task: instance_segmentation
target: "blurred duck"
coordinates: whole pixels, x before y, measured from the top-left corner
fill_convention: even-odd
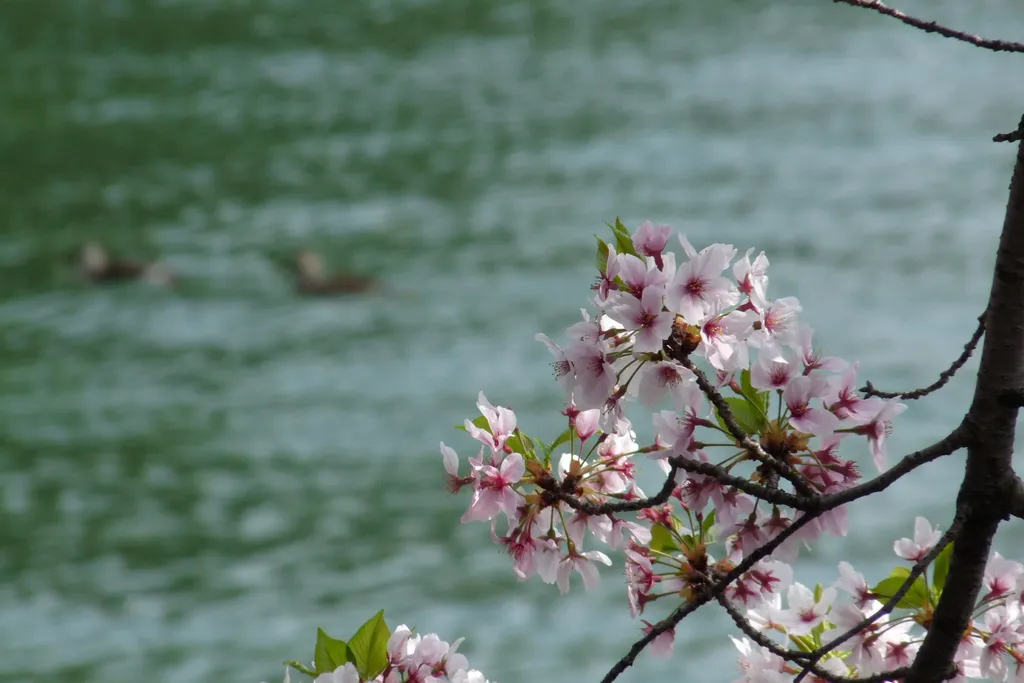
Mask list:
[[[298,253],[295,258],[295,267],[297,279],[297,289],[300,293],[313,296],[323,296],[366,293],[376,289],[376,284],[371,278],[355,274],[338,274],[328,275],[322,258],[318,253],[307,250]]]
[[[173,273],[164,265],[158,262],[144,262],[115,258],[101,245],[93,240],[82,245],[73,256],[80,274],[93,284],[121,282],[136,280],[142,280],[154,285],[172,287],[177,286],[177,280]]]

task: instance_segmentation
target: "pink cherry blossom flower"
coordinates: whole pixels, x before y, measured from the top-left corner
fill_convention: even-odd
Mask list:
[[[773,620],[786,627],[790,635],[809,635],[813,629],[823,622],[837,595],[836,589],[831,587],[822,590],[820,599],[816,600],[813,591],[799,583],[793,583],[788,590],[788,609],[782,610],[772,616]]]
[[[759,354],[757,362],[750,370],[751,385],[760,390],[784,389],[787,384],[799,375],[800,371],[796,365],[786,360],[772,360],[768,354]]]
[[[478,469],[471,505],[462,518],[462,522],[490,520],[500,512],[504,512],[510,522],[514,521],[520,498],[512,487],[520,482],[525,472],[525,464],[522,456],[514,452],[502,462],[499,469],[493,466],[485,465]]]
[[[854,427],[854,432],[866,436],[868,439],[874,462],[879,471],[885,470],[887,462],[887,456],[885,446],[885,439],[891,433],[892,425],[892,420],[906,409],[906,405],[890,401],[879,399],[881,403],[879,408],[864,424]]]
[[[798,327],[796,346],[800,352],[805,374],[818,370],[833,372],[842,372],[850,365],[840,358],[832,357],[823,357],[820,351],[814,348],[812,343],[813,329],[805,323],[800,323]]]
[[[831,434],[839,427],[839,419],[833,414],[821,408],[810,408],[810,400],[822,397],[827,389],[827,381],[821,375],[802,375],[793,379],[784,389],[783,398],[790,412],[789,420],[792,425],[803,432],[824,436]]]
[[[644,406],[653,407],[662,401],[667,394],[671,393],[677,403],[680,399],[679,393],[683,387],[695,381],[695,375],[676,361],[646,361],[637,374],[637,384],[631,384],[631,388],[636,386],[636,393]]]
[[[678,267],[673,280],[669,283],[665,296],[665,303],[669,310],[679,314],[689,323],[694,324],[699,320],[703,320],[709,309],[733,305],[738,301],[739,295],[733,284],[721,275],[737,251],[730,245],[715,244],[696,254],[683,235],[680,239],[691,259]]]
[[[600,415],[600,410],[595,408],[579,412],[576,416],[572,423],[581,442],[586,442],[591,436],[597,432]]]
[[[458,492],[462,487],[475,481],[475,474],[471,472],[470,476],[464,477],[458,477],[458,457],[455,451],[440,441],[440,449],[443,457],[443,461],[447,476],[447,489],[453,494]]]
[[[616,291],[618,286],[615,280],[619,273],[619,263],[614,245],[608,243],[608,254],[605,268],[605,272],[599,279],[597,287],[598,291],[598,301],[602,302],[606,300],[610,291]]]
[[[575,373],[572,364],[566,355],[565,351],[545,335],[541,333],[536,333],[535,339],[544,343],[555,358],[551,365],[553,369],[553,373],[560,386],[567,394],[571,393],[575,382]]]
[[[746,341],[743,341],[756,318],[756,313],[733,311],[723,316],[713,316],[701,324],[701,343],[698,347],[697,353],[704,355],[713,367],[722,371],[736,371],[749,365],[749,358]]]
[[[475,438],[492,448],[495,453],[502,451],[509,436],[514,432],[517,422],[514,412],[506,408],[492,406],[481,390],[478,397],[478,407],[488,424],[490,431],[479,428],[467,419],[465,423],[466,430]]]
[[[739,292],[748,298],[751,304],[759,311],[764,310],[767,306],[766,292],[768,283],[767,270],[769,262],[763,251],[751,263],[750,256],[754,249],[750,248],[743,257],[734,264],[733,269],[734,276],[739,285]]]
[[[674,315],[663,309],[663,290],[659,287],[647,287],[643,292],[639,300],[632,295],[621,293],[612,296],[608,308],[609,313],[622,323],[625,329],[637,332],[633,339],[633,353],[655,353],[660,351],[665,340],[671,335]]]
[[[842,375],[831,379],[829,388],[824,398],[825,404],[831,412],[841,419],[867,419],[867,413],[877,409],[879,399],[866,399],[860,396],[856,387],[857,383],[856,378],[858,364],[854,363],[845,369]]]
[[[988,601],[1005,597],[1016,590],[1018,580],[1024,571],[1024,566],[1017,562],[1003,558],[998,552],[994,552],[985,568],[984,581],[985,585],[988,590],[987,594],[983,597],[983,601]]]
[[[1008,650],[1021,642],[1022,636],[1018,630],[1021,616],[1019,603],[1009,602],[993,608],[985,613],[984,618],[985,629],[988,633],[983,636],[983,646],[979,663],[982,675],[990,680],[1004,680],[1008,672],[1006,660],[1003,656]]]
[[[574,392],[574,397],[580,409],[599,408],[605,403],[615,386],[616,376],[603,343],[598,340],[587,339],[574,342],[566,352],[567,357],[576,371],[576,386]]]
[[[556,582],[562,595],[569,591],[569,575],[574,571],[578,572],[582,578],[586,589],[590,590],[595,589],[599,582],[599,573],[593,562],[600,562],[610,567],[612,563],[609,557],[600,551],[587,551],[581,553],[571,549],[569,554],[562,558],[558,565]]]
[[[671,233],[671,225],[654,225],[650,221],[646,221],[638,227],[632,238],[635,250],[642,255],[653,258],[658,268],[663,269],[662,253],[666,247],[668,239]]]
[[[849,562],[841,561],[838,566],[840,577],[834,584],[839,588],[850,594],[853,598],[853,604],[857,607],[863,609],[873,600],[871,590],[866,581],[863,575],[856,571]]]
[[[349,662],[336,668],[333,672],[319,674],[313,683],[360,683],[361,680],[355,666],[352,662]]]
[[[756,646],[746,638],[740,640],[730,635],[730,638],[741,654],[738,663],[742,672],[742,677],[733,683],[782,683],[790,681],[792,677],[785,672],[786,664],[783,659],[762,646]]]
[[[750,345],[760,349],[762,353],[768,355],[770,360],[781,361],[785,360],[782,354],[782,346],[789,346],[794,344],[797,340],[799,320],[798,315],[802,308],[797,299],[792,297],[785,297],[772,302],[763,310],[759,327],[749,338]]]
[[[671,657],[673,651],[675,631],[674,627],[661,633],[650,643],[649,648],[652,656],[661,659],[667,659]],[[644,620],[645,625],[642,629],[644,633],[651,633],[656,626]]]
[[[897,556],[916,563],[924,557],[940,539],[942,534],[937,528],[933,529],[927,519],[919,516],[915,520],[914,540],[904,538],[897,540],[894,544],[894,551]]]
[[[646,289],[655,288],[663,291],[669,280],[668,275],[658,268],[653,261],[645,261],[631,254],[621,254],[617,257],[619,276],[629,289],[630,293],[637,298],[641,298]]]

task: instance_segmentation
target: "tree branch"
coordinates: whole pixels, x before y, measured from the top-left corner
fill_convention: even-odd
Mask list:
[[[963,366],[973,353],[984,333],[985,327],[985,311],[978,318],[978,326],[970,339],[965,345],[962,353],[949,367],[941,373],[937,381],[926,387],[908,392],[886,392],[875,389],[870,381],[860,391],[867,396],[878,396],[884,398],[895,398],[911,400],[921,398],[945,386],[948,382]]]
[[[1019,482],[1012,466],[1018,407],[1007,403],[1001,396],[1024,385],[1024,145],[1023,141],[1018,147],[987,308],[986,333],[981,356],[975,393],[964,423],[970,425],[972,435],[967,454],[965,472],[957,503],[969,507],[962,534],[954,546],[945,587],[928,632],[905,683],[933,683],[949,673],[963,634],[971,621],[984,576],[993,538],[1001,521],[1019,510]]]
[[[896,9],[888,7],[878,0],[832,0],[835,2],[872,10],[896,19],[903,23],[919,29],[927,33],[936,33],[945,37],[969,43],[978,47],[994,51],[1019,52],[1024,52],[1024,44],[1016,42],[982,38],[982,37],[943,26],[934,21],[927,21],[910,16]]]

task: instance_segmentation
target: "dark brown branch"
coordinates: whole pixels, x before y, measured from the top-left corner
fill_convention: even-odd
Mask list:
[[[961,532],[966,518],[965,510],[960,510],[957,514],[946,532],[924,557],[913,565],[909,574],[900,587],[880,608],[853,627],[823,645],[811,653],[812,659],[805,664],[803,669],[792,683],[800,683],[810,672],[821,677],[815,666],[823,657],[854,636],[870,626],[883,616],[891,613],[910,590],[913,584],[949,543],[953,542]]]
[[[1011,502],[1011,514],[1015,517],[1024,518],[1024,484],[1019,477],[1015,477]]]
[[[1024,129],[1020,129],[1007,133],[996,134],[993,138],[993,142],[1014,142],[1024,140]]]
[[[1009,190],[1009,197],[994,270],[987,310],[986,333],[981,355],[975,393],[964,423],[970,426],[972,435],[968,449],[964,478],[958,494],[958,506],[967,505],[969,509],[962,533],[953,550],[945,587],[926,637],[915,659],[905,683],[932,683],[949,673],[964,633],[971,621],[977,599],[984,582],[984,573],[991,549],[992,540],[1002,520],[1012,515],[1017,508],[1015,492],[1020,488],[1012,466],[1018,407],[1002,400],[1003,393],[1024,387],[1024,213],[1024,145],[1023,141],[1018,147]],[[1024,128],[1023,116],[1019,128]]]
[[[973,353],[984,333],[985,327],[985,312],[979,316],[977,328],[965,346],[962,353],[949,367],[941,373],[938,380],[929,386],[909,392],[888,392],[876,390],[870,381],[860,390],[867,396],[878,396],[884,398],[896,398],[910,400],[921,398],[945,386],[949,381],[963,366]]]
[[[805,511],[814,508],[813,499],[753,483],[749,479],[733,476],[717,465],[681,456],[673,456],[668,460],[672,465],[682,470],[706,475],[712,477],[722,484],[733,487],[756,498],[775,504],[787,506],[799,510]],[[817,494],[813,497],[822,497]]]
[[[695,375],[698,386],[714,405],[730,433],[743,448],[754,458],[776,471],[781,476],[791,483],[797,493],[808,497],[816,495],[804,478],[786,463],[774,458],[764,451],[760,443],[745,433],[736,421],[728,404],[717,389],[711,385],[706,375],[688,358],[681,358],[680,363]]]
[[[891,8],[876,0],[832,0],[835,2],[873,10],[882,14],[896,19],[906,24],[919,29],[927,33],[936,33],[945,37],[969,43],[978,47],[994,51],[1019,52],[1024,52],[1024,44],[1016,42],[982,38],[982,37],[946,27],[934,21],[927,21],[910,16],[898,10]]]
[[[692,601],[676,609],[668,617],[657,624],[631,647],[627,654],[620,659],[602,679],[600,683],[611,683],[635,662],[637,656],[660,635],[672,629],[685,617],[724,592],[726,588],[754,566],[758,562],[771,553],[809,522],[818,517],[820,513],[803,514],[775,537],[747,555],[736,567],[710,587],[695,595]]]
[[[675,464],[672,464],[661,489],[654,496],[630,501],[621,501],[598,503],[589,502],[563,492],[556,488],[545,489],[555,497],[565,502],[572,508],[591,515],[603,515],[624,512],[638,511],[660,505],[666,502],[671,496],[676,487],[675,478],[678,469]]]
[[[806,659],[810,657],[809,653],[784,649],[775,643],[751,626],[740,612],[722,594],[715,598],[729,615],[738,628],[747,636],[759,645],[766,648],[774,654],[788,661],[796,659]],[[884,672],[863,678],[854,678],[834,675],[827,671],[818,667],[816,663],[808,663],[802,673],[793,681],[795,683],[801,679],[805,672],[811,672],[821,679],[834,683],[881,683],[885,681],[899,680],[909,671],[909,667]]]
[[[934,444],[905,456],[895,465],[878,476],[868,481],[839,492],[827,495],[812,501],[812,508],[816,510],[830,510],[868,495],[882,491],[913,470],[936,459],[953,453],[968,444],[970,431],[966,424],[961,424],[948,435]]]

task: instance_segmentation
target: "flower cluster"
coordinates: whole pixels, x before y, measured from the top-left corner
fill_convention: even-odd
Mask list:
[[[798,319],[802,308],[795,298],[768,299],[767,257],[749,251],[739,259],[734,247],[717,243],[698,252],[680,235],[683,258],[667,250],[671,228],[644,223],[632,236],[617,220],[612,244],[599,240],[593,311],[568,329],[568,343],[562,347],[541,333],[537,336],[553,353],[555,375],[566,394],[567,429],[550,444],[524,433],[513,410],[491,404],[481,391],[477,404],[482,415],[462,428],[482,445],[463,475],[456,452],[442,441],[441,450],[451,492],[472,486],[473,496],[462,521],[490,521],[493,538],[505,548],[521,581],[534,574],[568,592],[571,573],[579,573],[587,589],[598,582],[597,564],[612,564],[605,552],[584,546],[595,541],[613,549],[625,547],[628,602],[635,617],[653,600],[674,596],[686,602],[718,581],[748,555],[786,530],[800,514],[768,501],[758,491],[787,491],[805,498],[836,493],[853,486],[860,478],[858,465],[838,455],[842,440],[862,436],[878,470],[886,467],[885,439],[903,404],[860,394],[856,388],[857,365],[822,355],[812,344],[812,329]],[[743,603],[772,596],[792,581],[791,561],[822,533],[845,535],[847,527],[845,509],[837,507],[807,523],[730,586],[729,598]],[[652,503],[635,482],[638,454],[652,460],[670,476],[667,495]],[[623,404],[633,398],[653,411],[655,442],[640,446]],[[671,631],[660,633],[653,651],[671,651]],[[497,520],[504,515],[508,531],[499,535]],[[717,560],[709,551],[716,542],[723,548]],[[656,410],[667,399],[673,409]]]
[[[739,661],[743,675],[736,683],[778,683],[802,672],[800,659],[783,657],[780,651],[811,653],[837,636],[854,631],[850,638],[820,662],[820,669],[833,676],[864,677],[909,666],[913,662],[943,591],[953,544],[943,546],[928,572],[917,576],[896,606],[899,616],[883,612],[879,618],[870,620],[905,582],[912,572],[906,567],[897,567],[890,576],[873,587],[848,562],[839,563],[839,578],[832,587],[811,589],[791,580],[792,574],[788,567],[774,573],[776,580],[765,592],[746,591],[734,597],[746,606],[746,617],[749,627],[766,635],[784,635],[782,642],[774,641],[775,649],[743,639],[731,638],[741,655]],[[1017,683],[1024,680],[1024,565],[1006,559],[995,551],[986,566],[984,586],[971,623],[963,635],[954,660],[958,672],[953,681],[980,679]],[[911,563],[923,560],[943,536],[923,518],[917,517],[913,539],[903,537],[894,544],[895,555]],[[848,595],[849,601],[836,604],[839,590]]]
[[[464,683],[488,683],[481,672],[469,668],[467,658],[457,651],[463,639],[459,639],[450,644],[440,639],[436,634],[417,635],[406,625],[399,625],[393,632],[388,629],[381,611],[366,622],[346,641],[330,637],[321,629],[318,633],[312,669],[293,661],[285,664],[314,678],[314,683]],[[290,683],[290,669],[286,669],[284,683]]]
[[[440,683],[445,680],[454,683],[488,683],[481,672],[469,668],[467,658],[456,650],[464,639],[460,638],[451,644],[441,640],[435,633],[424,636],[414,635],[407,625],[399,625],[387,642],[388,661],[384,671],[371,680],[375,683]],[[320,674],[313,683],[364,683],[353,662],[348,662],[331,672]]]
[[[799,321],[800,304],[795,298],[767,299],[767,257],[748,252],[737,261],[733,246],[717,244],[698,252],[680,235],[685,258],[677,267],[675,253],[666,251],[671,229],[644,223],[632,236],[617,222],[614,244],[599,243],[594,317],[588,313],[568,330],[569,344],[563,347],[538,334],[554,355],[555,373],[567,395],[568,429],[551,446],[520,431],[513,411],[490,403],[481,392],[478,403],[482,416],[463,428],[483,445],[466,475],[460,475],[455,450],[441,443],[451,491],[472,485],[474,497],[462,521],[492,521],[504,513],[509,533],[496,537],[514,559],[514,569],[522,580],[535,573],[566,591],[573,571],[590,587],[597,581],[596,563],[611,564],[603,551],[582,549],[588,535],[614,549],[626,543],[630,603],[635,614],[652,598],[697,588],[785,529],[793,520],[790,514],[703,473],[676,471],[674,496],[686,519],[675,514],[672,503],[641,510],[637,520],[624,519],[620,514],[591,512],[603,503],[643,499],[635,480],[635,455],[645,454],[670,473],[672,462],[711,463],[712,453],[724,451],[716,470],[772,489],[792,484],[799,493],[828,494],[843,490],[860,479],[857,465],[838,456],[840,441],[849,436],[865,436],[878,468],[885,467],[885,438],[904,405],[875,397],[863,398],[856,389],[856,365],[821,355],[811,344],[811,329]],[[823,532],[841,535],[846,531],[845,511],[840,507],[817,519],[776,552],[776,559],[795,559],[800,543],[809,543]],[[654,412],[655,443],[640,447],[622,404],[633,396],[650,409],[669,398],[674,409]],[[705,552],[712,538],[726,543],[726,556],[717,563]],[[552,452],[564,443],[569,449],[553,460]],[[729,390],[734,396],[723,399],[718,390]],[[708,376],[694,361],[709,365]]]

